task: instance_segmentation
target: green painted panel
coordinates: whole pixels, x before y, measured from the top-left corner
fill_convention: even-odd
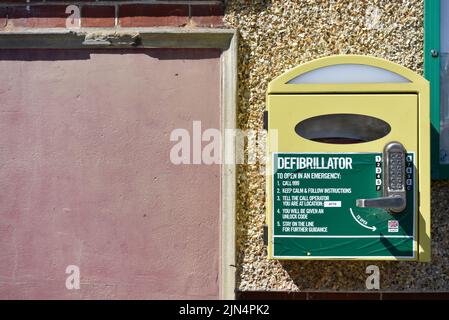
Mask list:
[[[424,41],[424,76],[430,83],[430,105],[431,135],[431,174],[433,179],[449,179],[449,165],[440,163],[440,87],[440,74],[441,54],[436,55],[432,55],[432,51],[440,52],[440,37],[441,33],[440,28],[440,0],[425,0],[424,5],[425,12],[424,21],[425,26]]]
[[[403,257],[414,258],[413,245],[415,226],[415,210],[414,155],[410,152],[407,157],[407,208],[403,212],[393,214],[384,209],[374,208],[358,208],[355,200],[382,197],[382,153],[279,153],[273,155],[273,223],[272,232],[273,250],[275,258],[308,257]]]

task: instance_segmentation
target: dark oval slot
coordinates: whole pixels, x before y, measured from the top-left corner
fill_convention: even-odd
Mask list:
[[[295,132],[300,136],[306,139],[321,143],[336,144],[352,144],[369,142],[383,138],[390,133],[391,129],[390,125],[386,122],[380,119],[370,116],[354,114],[327,114],[306,119],[298,123],[295,128]]]

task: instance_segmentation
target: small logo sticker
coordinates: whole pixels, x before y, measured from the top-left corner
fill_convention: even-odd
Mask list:
[[[399,222],[396,220],[389,220],[388,223],[388,232],[399,232]]]

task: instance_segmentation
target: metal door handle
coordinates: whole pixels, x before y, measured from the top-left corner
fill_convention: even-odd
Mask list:
[[[356,207],[362,207],[381,208],[386,209],[393,213],[402,212],[406,207],[405,173],[405,163],[406,151],[403,145],[398,142],[391,142],[385,146],[383,153],[383,165],[382,169],[383,173],[383,196],[378,198],[368,199],[356,199]]]
[[[380,208],[387,209],[398,210],[402,209],[405,205],[405,199],[402,197],[397,195],[395,196],[383,197],[368,199],[357,199],[356,201],[356,205],[357,207],[368,208]]]

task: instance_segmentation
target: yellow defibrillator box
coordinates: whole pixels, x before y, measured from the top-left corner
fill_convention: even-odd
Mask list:
[[[265,124],[268,131],[267,148],[267,193],[266,210],[268,255],[270,259],[366,260],[391,260],[430,261],[430,145],[429,84],[425,79],[405,67],[379,58],[349,55],[327,57],[298,66],[276,78],[268,85]]]

